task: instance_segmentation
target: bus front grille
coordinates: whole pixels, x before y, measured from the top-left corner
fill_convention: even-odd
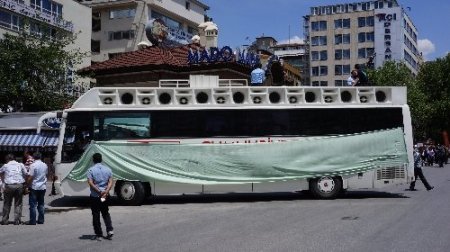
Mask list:
[[[406,176],[405,167],[384,167],[386,168],[378,169],[377,172],[377,180],[390,179],[404,179]]]

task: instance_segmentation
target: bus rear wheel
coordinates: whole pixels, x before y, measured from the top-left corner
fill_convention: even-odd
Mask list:
[[[116,193],[121,202],[127,205],[140,205],[143,203],[146,194],[144,186],[141,182],[135,181],[118,181],[116,184]]]
[[[342,188],[342,182],[341,178],[337,177],[332,177],[327,176],[323,177],[317,178],[310,180],[309,185],[310,192],[317,198],[324,199],[330,199],[334,198],[341,192]]]

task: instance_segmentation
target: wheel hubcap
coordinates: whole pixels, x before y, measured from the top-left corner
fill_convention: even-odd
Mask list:
[[[124,182],[121,186],[120,190],[120,194],[124,200],[130,200],[134,198],[135,192],[135,188],[133,183],[129,182]]]
[[[334,180],[330,177],[323,177],[318,180],[317,185],[319,190],[324,193],[329,193],[333,191],[335,187],[335,185]]]

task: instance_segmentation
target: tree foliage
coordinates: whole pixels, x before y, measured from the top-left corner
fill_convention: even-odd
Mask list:
[[[443,58],[439,58],[434,61],[426,62],[420,67],[418,75],[414,77],[411,72],[404,63],[391,61],[387,61],[380,67],[374,70],[369,70],[368,73],[371,84],[375,86],[407,86],[408,105],[410,106],[415,139],[421,141],[431,138],[441,141],[441,131],[450,131],[450,53],[447,56]]]
[[[22,32],[16,35],[5,34],[3,39],[0,39],[0,109],[4,111],[10,110],[15,111],[41,111],[62,109],[64,104],[71,101],[72,97],[66,94],[67,83],[66,76],[68,68],[79,63],[83,57],[83,53],[78,50],[67,50],[68,46],[74,43],[75,37],[68,34],[59,34],[57,39],[51,39],[45,36],[39,37],[31,35],[26,32]]]
[[[375,86],[405,86],[413,81],[413,76],[411,72],[407,66],[403,62],[387,61],[381,66],[377,69],[368,71],[368,75],[370,83]]]
[[[418,120],[420,126],[418,129],[423,137],[429,137],[437,140],[441,140],[441,132],[445,130],[450,131],[450,54],[447,54],[447,57],[439,58],[434,61],[427,62],[421,66],[420,70],[415,83],[414,90],[414,96],[410,97],[413,103],[411,104],[414,109],[415,117],[414,119]]]

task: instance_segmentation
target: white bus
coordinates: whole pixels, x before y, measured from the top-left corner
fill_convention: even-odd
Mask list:
[[[112,168],[114,176],[114,193],[127,204],[141,204],[145,198],[152,195],[241,192],[308,191],[320,198],[331,198],[348,189],[382,188],[394,184],[409,183],[413,178],[412,135],[410,111],[406,101],[406,87],[308,87],[240,86],[215,84],[211,87],[190,85],[189,81],[181,82],[176,81],[175,87],[168,87],[160,80],[160,87],[100,87],[91,89],[77,100],[72,107],[60,113],[50,113],[42,117],[41,121],[53,116],[62,118],[59,142],[55,159],[55,167],[58,178],[56,188],[62,195],[73,196],[89,195],[85,172],[91,165],[92,153],[101,152],[104,163]]]

